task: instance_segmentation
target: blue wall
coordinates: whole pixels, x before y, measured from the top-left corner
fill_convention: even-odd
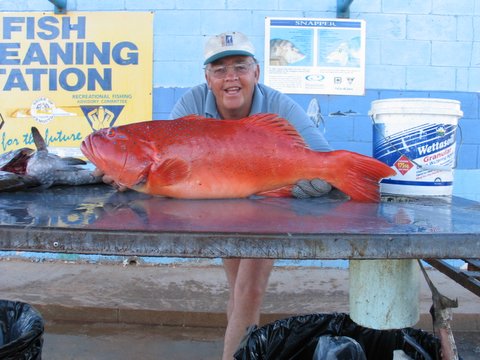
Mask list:
[[[460,100],[464,117],[459,121],[462,137],[457,140],[458,159],[454,183],[454,194],[480,201],[480,159],[479,95],[480,91],[480,0],[354,0],[350,7],[350,18],[365,19],[367,24],[366,63],[366,96],[317,96],[325,121],[325,135],[335,148],[347,149],[371,155],[372,124],[367,114],[372,100],[401,97],[434,97]],[[308,0],[201,0],[68,0],[67,11],[152,11],[154,15],[153,63],[154,73],[152,81],[154,119],[165,119],[177,98],[190,87],[204,81],[202,62],[204,41],[210,36],[228,30],[245,32],[257,47],[257,57],[263,67],[264,27],[265,17],[307,17],[336,18],[337,0],[314,1]],[[53,11],[53,6],[48,0],[1,0],[0,11]],[[291,95],[306,109],[312,95]],[[355,116],[329,116],[332,112],[355,111]]]

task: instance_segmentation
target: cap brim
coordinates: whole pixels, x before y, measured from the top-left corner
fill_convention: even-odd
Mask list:
[[[204,65],[206,65],[224,57],[231,56],[239,55],[244,56],[250,56],[254,57],[254,54],[250,53],[250,52],[242,50],[228,50],[216,54],[211,56],[204,61]]]

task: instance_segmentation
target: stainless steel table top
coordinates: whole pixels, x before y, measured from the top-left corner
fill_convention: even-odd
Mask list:
[[[0,250],[14,250],[137,256],[211,257],[237,257],[303,259],[383,259],[416,258],[480,258],[480,203],[456,197],[413,199],[384,197],[379,204],[349,202],[334,192],[328,197],[307,200],[274,198],[237,199],[231,200],[180,200],[149,196],[131,191],[119,193],[109,186],[101,185],[65,187],[0,194]]]

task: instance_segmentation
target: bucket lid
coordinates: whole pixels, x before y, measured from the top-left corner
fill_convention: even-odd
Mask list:
[[[459,117],[463,116],[463,112],[460,108],[460,102],[456,100],[432,98],[395,98],[391,99],[373,100],[370,108],[369,115],[388,114],[426,114],[447,115],[451,115]]]

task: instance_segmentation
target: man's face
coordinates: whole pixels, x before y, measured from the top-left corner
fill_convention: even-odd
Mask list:
[[[254,88],[258,81],[260,72],[258,64],[256,64],[253,58],[248,56],[230,56],[220,59],[208,65],[207,64],[205,75],[207,83],[215,96],[218,111],[224,119],[237,119],[248,116],[252,103]]]

